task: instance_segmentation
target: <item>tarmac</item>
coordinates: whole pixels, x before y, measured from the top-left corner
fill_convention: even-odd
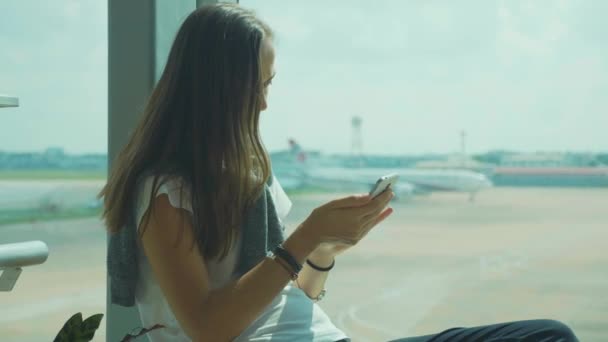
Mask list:
[[[582,341],[608,341],[608,213],[608,189],[493,188],[478,195],[474,203],[469,203],[467,194],[439,193],[391,203],[395,212],[358,244],[339,257],[327,283],[327,295],[320,304],[336,324],[356,341],[385,341],[402,337],[434,333],[456,326],[474,326],[506,321],[542,318],[556,319],[568,324]],[[50,255],[46,264],[25,268],[13,292],[0,293],[0,341],[50,341],[70,316],[79,310],[85,317],[105,311],[105,232],[98,218],[63,221],[37,222],[0,227],[0,243],[34,240],[43,240],[49,245]],[[286,221],[290,229],[296,226],[317,206],[342,195],[336,194],[309,194],[292,196],[293,207]],[[94,341],[105,341],[105,317]]]

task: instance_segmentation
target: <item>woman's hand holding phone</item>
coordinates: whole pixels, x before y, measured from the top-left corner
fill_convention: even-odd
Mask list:
[[[334,256],[355,245],[366,236],[370,230],[385,219],[393,212],[392,208],[385,208],[394,195],[390,188],[373,199],[369,194],[349,196],[329,202],[313,210],[307,219],[297,228],[314,240],[318,246],[314,252]]]

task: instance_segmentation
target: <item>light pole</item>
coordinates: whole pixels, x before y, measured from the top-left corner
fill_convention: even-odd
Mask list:
[[[362,157],[363,151],[363,146],[362,123],[362,118],[359,116],[353,116],[351,122],[352,130],[351,153],[357,160],[358,167],[361,167],[363,163]]]

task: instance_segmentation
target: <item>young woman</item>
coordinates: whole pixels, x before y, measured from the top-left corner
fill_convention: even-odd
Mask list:
[[[317,208],[288,237],[266,246],[272,253],[250,261],[242,251],[256,250],[249,247],[254,241],[245,237],[269,232],[275,214],[279,222],[289,211],[291,203],[272,174],[268,155],[261,141],[258,126],[260,112],[267,108],[267,94],[275,72],[271,29],[250,12],[236,5],[219,4],[198,9],[187,18],[178,32],[162,76],[155,88],[137,127],[115,163],[107,184],[101,193],[105,201],[104,220],[113,237],[126,232],[137,232],[134,257],[123,257],[122,263],[136,263],[137,274],[134,300],[145,328],[159,323],[166,327],[149,333],[151,341],[347,341],[349,337],[334,325],[315,301],[320,299],[329,270],[333,267],[335,257],[359,241],[374,227],[392,213],[387,206],[394,193],[387,191],[373,199],[366,195],[352,196],[335,200]],[[576,340],[570,329],[557,321],[537,320],[466,329],[456,328],[433,336],[419,337],[415,341],[459,339],[469,341],[473,339],[567,341]],[[266,213],[251,214],[265,194],[270,194]],[[259,232],[244,234],[246,223],[256,222],[260,218]],[[111,278],[113,291],[123,292],[119,278]],[[242,260],[253,265],[240,274],[236,271]],[[130,305],[130,299],[115,302]],[[129,249],[124,241],[116,244]]]

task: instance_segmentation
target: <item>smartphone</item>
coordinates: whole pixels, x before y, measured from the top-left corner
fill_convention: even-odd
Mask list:
[[[380,177],[372,188],[369,193],[372,198],[373,198],[379,195],[390,186],[392,187],[398,181],[399,177],[399,175],[395,174],[391,174]]]

